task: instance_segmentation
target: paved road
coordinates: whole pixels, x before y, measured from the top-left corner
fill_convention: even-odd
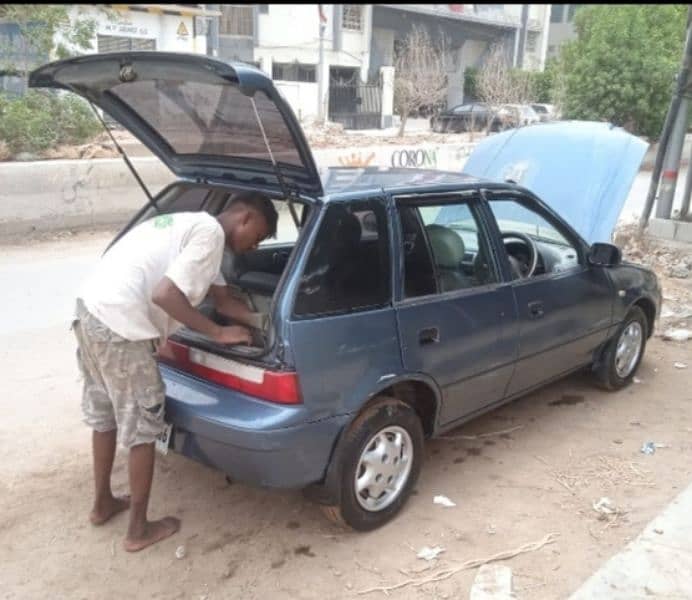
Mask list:
[[[82,234],[66,241],[0,250],[0,361],[4,391],[0,396],[0,449],[0,555],[4,560],[0,576],[0,598],[91,597],[97,585],[102,598],[154,597],[312,600],[355,597],[355,591],[406,579],[400,570],[419,571],[423,566],[415,553],[425,545],[446,548],[434,567],[443,567],[521,547],[552,532],[561,534],[556,543],[510,561],[519,598],[565,598],[624,546],[690,482],[689,433],[692,411],[687,373],[674,368],[675,360],[692,365],[692,347],[652,340],[640,371],[641,383],[615,395],[594,389],[587,379],[576,375],[485,415],[451,434],[460,438],[432,441],[426,445],[427,461],[415,495],[395,522],[371,534],[356,535],[333,528],[298,492],[273,492],[240,485],[227,486],[222,475],[174,454],[158,461],[152,501],[152,518],[170,514],[183,517],[182,533],[139,556],[125,555],[120,546],[126,523],[124,515],[102,528],[91,528],[86,521],[91,495],[89,431],[80,423],[79,392],[72,335],[67,332],[74,292],[109,241],[109,234]],[[463,597],[476,574],[470,570],[422,590],[410,587],[396,592],[397,599],[419,599],[423,590],[440,598]],[[597,520],[591,503],[606,494],[626,510],[626,517],[611,525]],[[121,452],[117,456],[113,483],[117,493],[127,490],[127,456]],[[663,441],[671,446],[647,458],[638,452],[643,440]],[[436,494],[447,495],[459,504],[453,509],[432,506]],[[174,557],[177,546],[184,545],[188,556],[181,562]],[[504,430],[513,433],[473,439],[473,435]]]
[[[52,244],[35,252],[25,249],[23,251],[11,250],[0,259],[0,305],[4,308],[0,313],[0,335],[7,335],[19,332],[45,328],[69,322],[75,291],[86,276],[105,247],[104,242],[108,239],[103,237],[96,243],[87,241],[83,246],[77,247],[72,246],[69,254],[61,253],[57,244]]]

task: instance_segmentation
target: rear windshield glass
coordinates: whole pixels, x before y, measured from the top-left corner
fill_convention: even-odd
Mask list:
[[[116,85],[109,91],[127,105],[161,135],[177,154],[194,154],[241,157],[264,160],[270,159],[250,98],[241,93],[238,88],[226,82],[218,83],[164,79],[148,79]],[[292,137],[282,116],[272,101],[262,92],[257,92],[253,97],[275,160],[291,165],[303,166]]]

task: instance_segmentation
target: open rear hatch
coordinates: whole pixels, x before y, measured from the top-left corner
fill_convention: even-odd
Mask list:
[[[291,197],[319,198],[323,193],[317,168],[301,128],[292,110],[266,74],[243,63],[227,63],[204,56],[159,52],[123,52],[82,56],[48,64],[30,73],[29,86],[64,89],[79,94],[112,116],[158,157],[180,178],[199,182],[237,184]]]

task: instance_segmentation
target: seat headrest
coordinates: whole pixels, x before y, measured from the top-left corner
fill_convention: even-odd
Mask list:
[[[436,224],[432,224],[425,227],[431,244],[436,264],[440,267],[445,268],[458,268],[465,254],[465,246],[462,237],[454,231],[446,227]]]
[[[325,220],[324,226],[332,232],[337,245],[343,247],[352,248],[356,246],[360,243],[362,234],[360,222],[357,217],[343,207],[337,206],[329,207]]]

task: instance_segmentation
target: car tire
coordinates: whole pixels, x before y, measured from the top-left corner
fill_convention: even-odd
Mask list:
[[[360,531],[370,531],[387,523],[399,512],[407,500],[418,478],[423,460],[424,446],[424,435],[420,419],[412,407],[392,397],[380,396],[356,418],[341,438],[333,460],[339,461],[336,467],[339,480],[337,503],[321,507],[326,517],[336,524]],[[371,481],[372,487],[358,490],[357,471],[363,481]],[[390,491],[379,489],[386,483],[393,483],[394,489]],[[370,452],[377,462],[368,462],[365,456]],[[395,450],[399,442],[398,456]]]
[[[600,359],[594,367],[594,373],[598,384],[606,390],[613,391],[621,389],[630,384],[639,367],[644,354],[648,332],[648,325],[646,316],[640,307],[635,306],[630,309],[620,326],[603,351]]]

